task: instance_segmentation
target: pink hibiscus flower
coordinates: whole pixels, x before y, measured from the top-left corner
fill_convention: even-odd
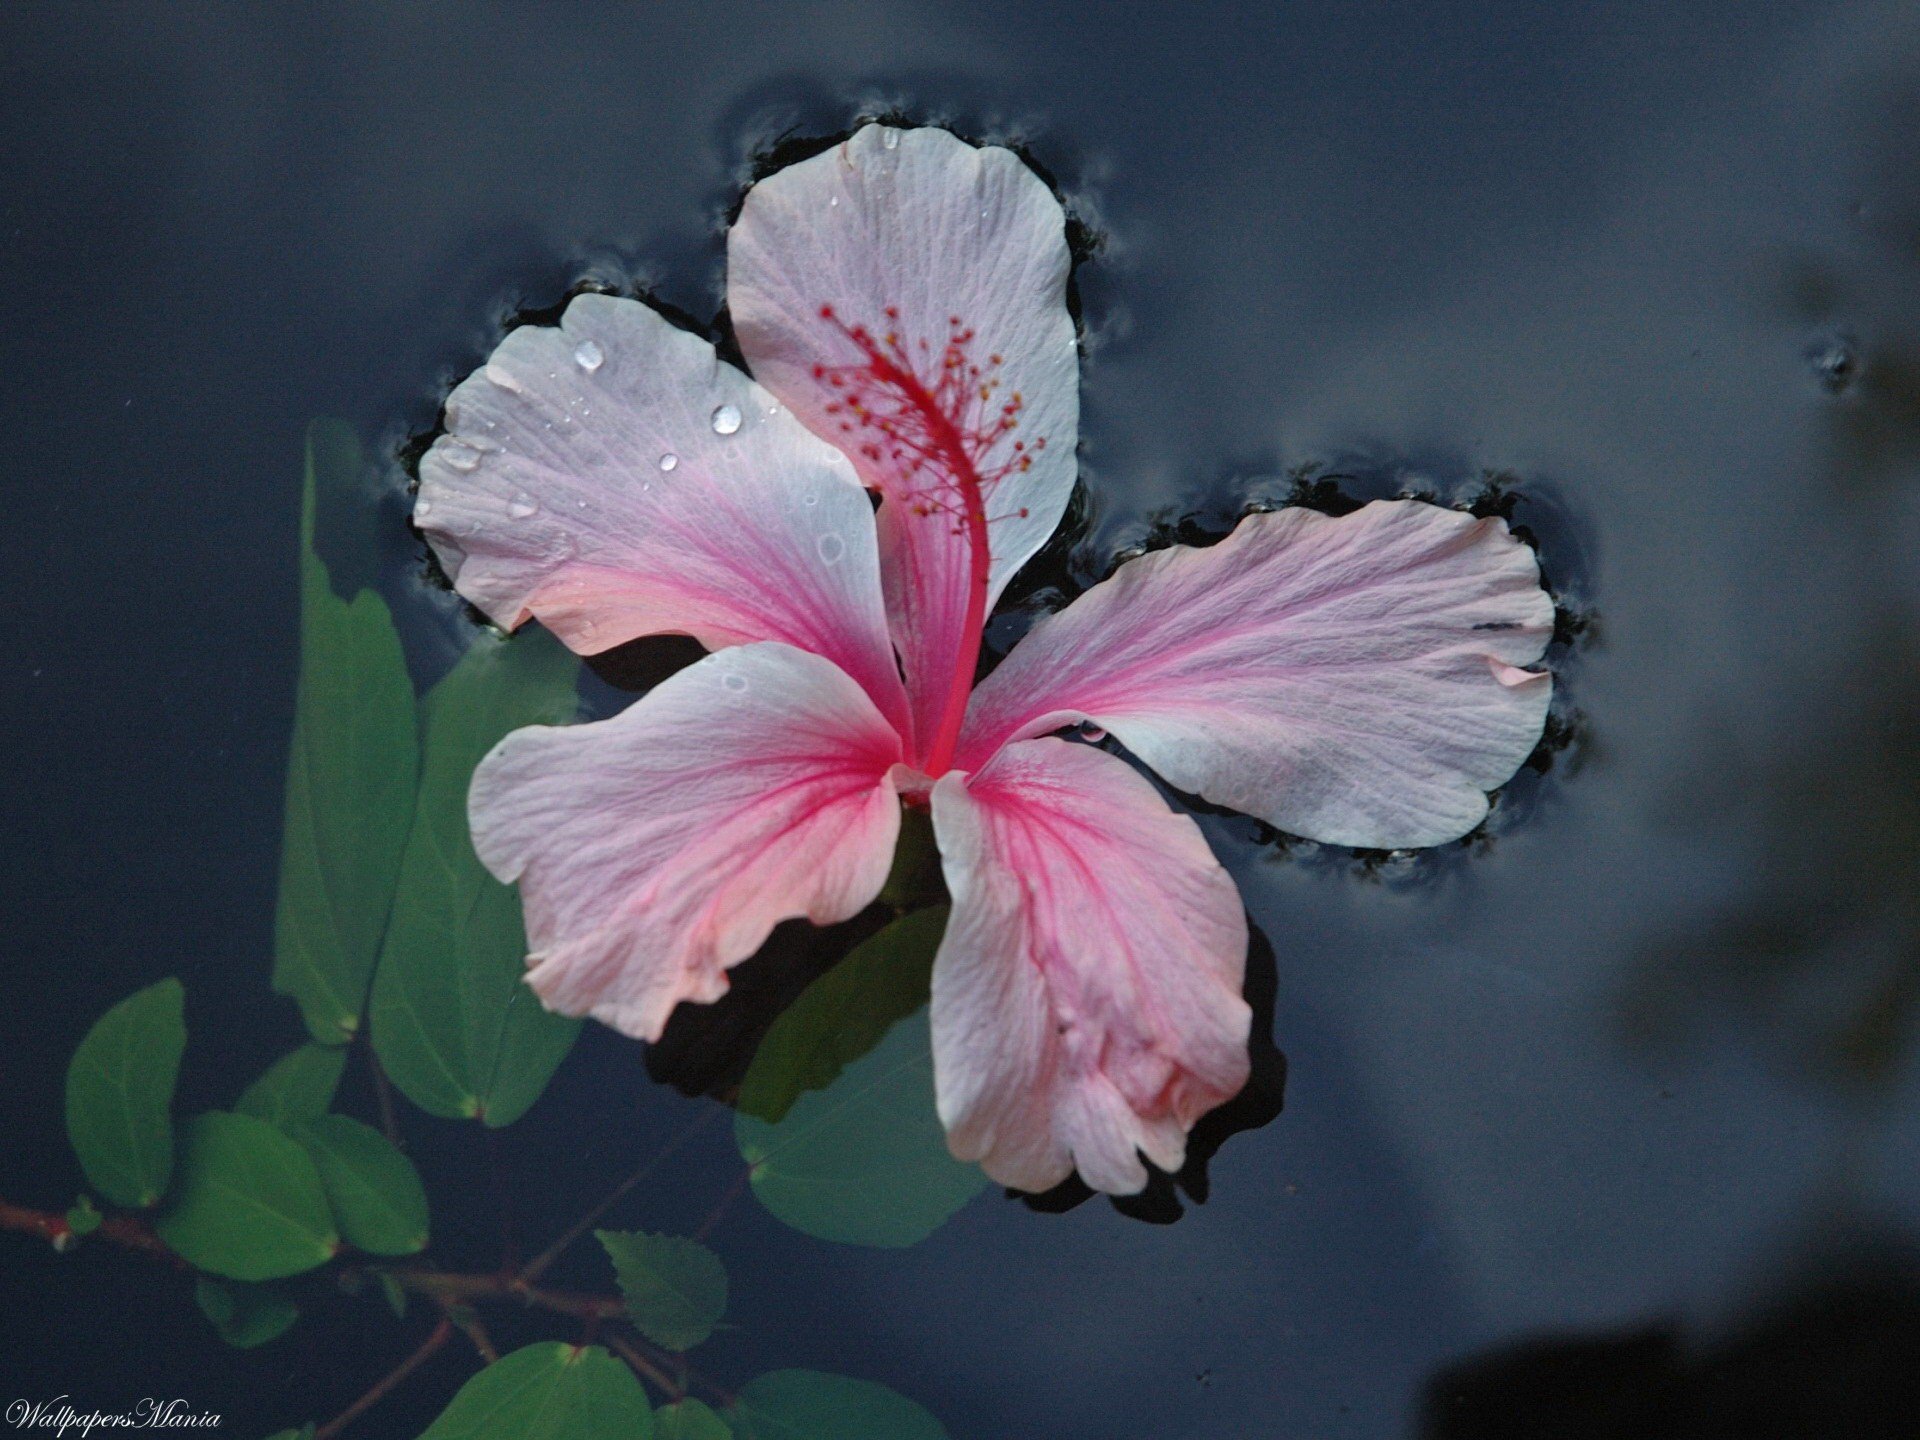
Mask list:
[[[680,1001],[712,1002],[780,920],[843,921],[873,902],[888,873],[905,803],[930,808],[954,908],[935,963],[931,1015],[938,1106],[953,1152],[1006,1185],[1041,1191],[1077,1170],[1093,1188],[1129,1194],[1147,1181],[1141,1157],[1175,1171],[1195,1120],[1240,1090],[1248,1071],[1244,909],[1198,828],[1120,758],[1056,734],[1085,721],[1105,729],[1173,786],[1304,837],[1353,847],[1423,847],[1464,835],[1541,737],[1551,680],[1536,671],[1554,618],[1533,554],[1499,522],[1413,501],[1376,502],[1340,519],[1296,508],[1251,516],[1211,549],[1176,547],[1132,560],[1033,631],[975,688],[984,622],[1000,592],[1058,524],[1074,483],[1079,370],[1063,209],[1015,154],[930,129],[872,127],[752,188],[728,237],[728,309],[753,380],[641,303],[590,294],[573,300],[557,327],[517,328],[447,402],[446,432],[424,457],[415,516],[462,595],[509,629],[535,617],[582,654],[667,631],[692,635],[713,651],[606,721],[510,734],[475,772],[469,809],[479,857],[524,897],[531,984],[547,1006],[653,1040]]]

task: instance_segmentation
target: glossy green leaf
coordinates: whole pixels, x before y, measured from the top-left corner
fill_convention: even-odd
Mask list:
[[[435,1115],[509,1125],[536,1100],[578,1034],[579,1022],[547,1013],[524,982],[526,943],[517,895],[488,876],[472,849],[465,807],[475,764],[509,731],[531,723],[561,723],[575,714],[578,660],[546,632],[533,629],[509,640],[484,635],[425,701],[425,766],[393,916],[373,990],[371,1013],[374,1046],[390,1078],[420,1107]]]
[[[169,1208],[154,1222],[161,1239],[196,1268],[232,1279],[259,1281],[296,1274],[327,1262],[340,1244],[317,1168],[305,1149],[271,1124],[253,1117],[212,1111],[189,1122],[182,1138],[178,1182]]]
[[[733,1431],[720,1416],[704,1403],[695,1399],[685,1399],[658,1409],[654,1416],[654,1440],[733,1440]]]
[[[235,1113],[246,1114],[283,1127],[328,1113],[345,1067],[347,1052],[343,1047],[308,1043],[278,1060],[243,1092],[234,1106]]]
[[[299,1314],[298,1305],[270,1286],[228,1283],[203,1275],[196,1280],[195,1294],[198,1305],[224,1341],[237,1348],[252,1348],[275,1340],[294,1324]]]
[[[428,1205],[421,1182],[413,1163],[378,1131],[345,1115],[325,1115],[294,1125],[289,1133],[304,1146],[316,1165],[327,1201],[344,1240],[372,1254],[399,1255],[415,1253],[426,1246],[428,1235]]]
[[[930,1036],[925,1009],[931,966],[946,916],[944,908],[913,914],[891,924],[805,991],[772,1026],[744,1080],[734,1130],[757,1197],[776,1217],[807,1234],[844,1243],[903,1248],[922,1240],[987,1184],[981,1170],[952,1159],[935,1109]]]
[[[814,1371],[794,1369],[771,1372],[746,1384],[727,1415],[738,1440],[948,1440],[947,1431],[934,1416],[914,1402],[879,1384]]]
[[[69,1065],[66,1084],[66,1122],[70,1141],[90,1182],[110,1201],[129,1208],[155,1205],[167,1189],[173,1162],[172,1100],[186,1038],[183,988],[171,977],[128,996],[103,1015],[83,1038]]]
[[[326,568],[314,547],[316,506],[350,504],[360,468],[359,449],[349,430],[335,422],[318,422],[310,429],[301,526],[301,656],[286,791],[273,988],[296,999],[315,1041],[342,1044],[356,1031],[390,909],[418,781],[418,745],[415,703],[399,640],[384,600],[368,589],[347,601],[335,594]]]
[[[649,1440],[653,1432],[651,1411],[641,1386],[627,1366],[599,1347],[548,1342],[530,1345],[502,1357],[469,1380],[420,1440],[615,1440]]]
[[[596,1230],[596,1235],[612,1261],[629,1316],[644,1336],[668,1350],[683,1352],[705,1341],[725,1314],[728,1291],[727,1273],[718,1256],[698,1241],[675,1236]]]

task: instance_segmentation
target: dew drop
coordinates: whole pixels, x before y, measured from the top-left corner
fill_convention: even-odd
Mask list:
[[[732,435],[740,429],[742,418],[739,408],[732,404],[723,404],[712,411],[711,422],[713,430],[720,435]]]
[[[743,693],[749,688],[747,678],[737,673],[728,673],[722,677],[722,684],[726,689],[735,693]]]
[[[679,463],[679,457],[670,451],[661,455],[658,463],[661,472],[670,472],[676,469]]]
[[[808,507],[814,507],[818,505],[819,501],[819,496],[817,492],[807,492],[803,498],[803,504]]]
[[[508,513],[511,518],[518,519],[528,518],[537,512],[537,506],[524,499],[519,499],[510,503],[508,507]]]
[[[881,137],[883,148],[889,150],[896,150],[900,142],[900,131],[890,128],[884,128]]]
[[[830,208],[837,208],[839,204],[839,199],[836,195],[829,199]]]
[[[830,533],[817,537],[816,547],[822,561],[830,566],[836,563],[845,555],[845,543],[839,535]]]
[[[596,371],[605,360],[604,352],[598,344],[589,339],[580,343],[574,351],[574,359],[581,369],[589,373]]]
[[[485,378],[499,388],[515,394],[523,394],[523,388],[520,382],[509,370],[497,364],[489,363],[484,369]]]
[[[414,509],[416,519],[425,517],[431,513],[432,507],[431,502],[423,497],[417,500]]]
[[[444,462],[451,468],[464,473],[472,472],[478,465],[480,457],[479,452],[464,444],[454,444],[443,445],[441,453]]]

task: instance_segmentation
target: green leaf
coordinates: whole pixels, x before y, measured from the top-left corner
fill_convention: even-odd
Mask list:
[[[952,1159],[935,1109],[930,1036],[925,1007],[932,961],[945,920],[945,907],[905,916],[878,933],[806,990],[772,1026],[743,1082],[734,1133],[758,1199],[780,1220],[808,1234],[843,1243],[904,1248],[926,1237],[987,1184],[981,1170]]]
[[[345,425],[321,421],[309,429],[301,525],[301,657],[286,792],[272,988],[297,1000],[313,1038],[323,1044],[344,1044],[356,1031],[388,916],[413,805],[419,766],[416,707],[398,636],[385,603],[372,589],[341,600],[315,547],[316,512],[352,504],[361,466],[358,443]]]
[[[315,1430],[314,1424],[310,1422],[299,1429],[288,1428],[269,1436],[267,1440],[312,1440]]]
[[[733,1440],[733,1430],[709,1407],[697,1399],[684,1399],[656,1410],[654,1417],[654,1440]]]
[[[154,1222],[161,1239],[195,1267],[231,1279],[261,1281],[299,1273],[327,1262],[340,1244],[316,1166],[300,1145],[264,1120],[222,1112],[210,1112],[188,1122],[181,1147],[180,1180],[169,1208]]]
[[[198,1305],[224,1341],[237,1348],[253,1348],[277,1338],[295,1323],[299,1314],[298,1306],[269,1286],[231,1284],[202,1275],[196,1281],[195,1294]]]
[[[531,723],[562,723],[575,715],[578,660],[545,631],[531,630],[509,640],[484,635],[425,700],[425,761],[395,908],[373,990],[371,1017],[374,1046],[389,1076],[413,1102],[432,1114],[502,1126],[516,1120],[537,1099],[578,1034],[579,1022],[548,1013],[524,982],[526,943],[518,898],[486,872],[474,854],[467,824],[467,794],[475,764],[508,732]]]
[[[600,1347],[579,1347],[550,1342],[530,1345],[502,1357],[469,1380],[420,1440],[614,1440],[651,1440],[653,1419],[642,1388],[627,1366]]]
[[[914,1402],[881,1385],[809,1370],[792,1369],[768,1373],[746,1384],[727,1415],[739,1440],[948,1440],[947,1431],[934,1416]]]
[[[381,1271],[376,1273],[379,1286],[389,1308],[397,1318],[404,1319],[408,1306],[408,1298],[407,1293],[396,1277],[385,1271]]]
[[[173,1137],[170,1110],[186,1037],[183,1017],[184,989],[171,977],[139,991],[118,1003],[97,1021],[82,1040],[69,1065],[66,1086],[66,1124],[71,1143],[90,1182],[111,1202],[129,1208],[156,1204],[167,1189],[173,1161]]]
[[[379,1255],[409,1255],[423,1249],[428,1239],[428,1205],[415,1166],[377,1130],[345,1115],[325,1115],[293,1126],[289,1133],[305,1148],[317,1168],[326,1198],[344,1240],[362,1250]]]
[[[674,1236],[601,1230],[595,1233],[612,1261],[629,1316],[644,1336],[669,1350],[683,1353],[707,1339],[725,1313],[729,1281],[723,1263],[709,1248],[694,1240]]]
[[[770,1123],[782,1120],[805,1091],[827,1089],[849,1065],[872,1051],[894,1026],[928,1004],[931,964],[946,923],[947,907],[939,906],[898,919],[868,939],[807,988],[768,1030],[743,1080],[737,1104],[739,1110]]]
[[[309,1042],[277,1061],[245,1090],[233,1107],[236,1113],[249,1115],[283,1127],[326,1114],[332,1103],[347,1060],[344,1048]]]
[[[88,1196],[80,1195],[64,1216],[69,1232],[76,1238],[87,1236],[99,1228],[104,1218]]]

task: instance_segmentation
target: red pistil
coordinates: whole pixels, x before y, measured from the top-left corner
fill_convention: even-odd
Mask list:
[[[898,307],[886,307],[887,330],[877,336],[865,324],[846,325],[828,304],[819,312],[861,351],[863,362],[844,366],[815,365],[813,374],[838,394],[825,408],[849,435],[864,435],[856,447],[861,457],[890,471],[887,500],[928,521],[947,524],[967,541],[969,561],[967,606],[939,722],[924,748],[919,769],[932,778],[950,769],[982,643],[991,568],[988,503],[993,490],[1007,475],[1028,470],[1046,440],[1016,441],[992,454],[1017,423],[1025,404],[1019,392],[999,401],[1001,355],[992,354],[984,367],[968,358],[975,332],[951,316],[946,342],[936,357],[925,338],[910,347],[897,328]]]

